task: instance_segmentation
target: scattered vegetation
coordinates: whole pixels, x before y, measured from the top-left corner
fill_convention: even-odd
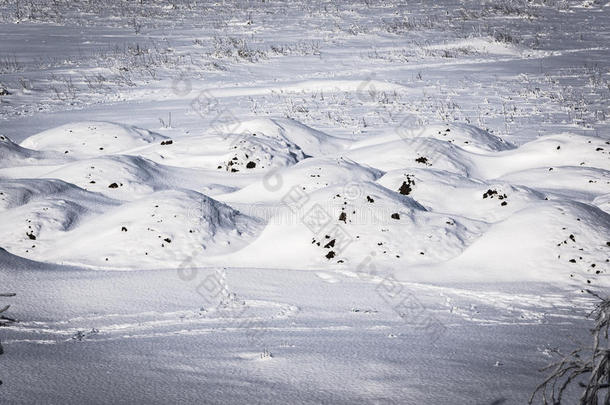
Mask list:
[[[261,359],[272,358],[274,357],[272,353],[266,348],[265,347],[263,351],[260,355],[260,357]]]
[[[16,322],[16,319],[11,318],[4,315],[3,315],[10,307],[10,305],[7,305],[1,308],[0,309],[0,327],[3,327],[15,322]],[[0,293],[0,297],[13,297],[17,294],[13,293]],[[4,354],[4,349],[0,340],[0,355]],[[0,385],[2,384],[2,380],[0,380]]]
[[[540,371],[550,371],[550,374],[536,389],[528,401],[532,404],[537,394],[540,394],[545,405],[553,405],[560,404],[567,389],[573,385],[577,385],[583,389],[578,402],[581,405],[597,405],[610,403],[610,347],[608,337],[608,332],[610,325],[610,298],[604,298],[587,289],[588,293],[596,297],[599,301],[594,310],[588,315],[594,322],[591,332],[593,339],[592,345],[579,348],[566,355],[554,350],[555,355],[560,356],[560,360],[546,367]]]

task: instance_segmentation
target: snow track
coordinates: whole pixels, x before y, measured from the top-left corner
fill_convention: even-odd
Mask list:
[[[196,311],[178,311],[163,313],[149,312],[80,316],[62,321],[47,322],[41,321],[33,321],[20,322],[6,329],[9,334],[14,333],[21,337],[17,339],[7,338],[3,343],[7,344],[22,343],[45,344],[59,344],[76,341],[101,342],[110,340],[152,338],[179,335],[193,335],[248,330],[252,328],[269,329],[271,321],[281,321],[294,317],[298,311],[297,307],[290,305],[265,301],[250,300],[246,301],[241,300],[232,302],[224,306]]]

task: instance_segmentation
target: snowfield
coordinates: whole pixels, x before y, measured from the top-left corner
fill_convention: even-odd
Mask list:
[[[605,1],[538,1],[478,2],[467,0],[417,1],[213,2],[41,1],[27,4],[10,0],[0,5],[0,293],[17,293],[0,300],[11,320],[0,328],[0,403],[271,403],[524,404],[546,375],[538,370],[553,360],[555,349],[568,352],[590,340],[588,315],[596,300],[586,289],[606,297],[610,292],[610,8]],[[565,403],[575,403],[580,387],[573,385]]]

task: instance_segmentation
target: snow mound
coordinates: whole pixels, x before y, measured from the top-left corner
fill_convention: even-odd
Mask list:
[[[560,166],[558,167],[549,167],[530,169],[511,173],[498,178],[503,181],[535,188],[546,193],[583,202],[590,202],[609,191],[610,187],[610,171],[602,169],[577,166]]]
[[[505,176],[509,173],[538,168],[551,168],[561,166],[585,166],[592,168],[607,169],[610,150],[610,141],[595,137],[565,133],[541,137],[525,144],[516,149],[490,154],[472,155],[470,159],[475,163],[478,174],[487,178]]]
[[[494,135],[478,127],[466,124],[454,123],[442,125],[432,125],[413,130],[407,130],[399,135],[407,139],[415,137],[427,137],[450,142],[467,151],[476,153],[484,151],[493,152],[514,149],[515,146]]]
[[[363,146],[355,145],[353,149],[341,152],[341,155],[355,161],[381,170],[388,171],[409,168],[431,168],[467,176],[477,168],[471,160],[469,153],[447,141],[437,139],[430,137],[419,137],[399,139],[394,135],[390,141]]]
[[[228,156],[216,167],[223,170],[233,173],[237,172],[269,170],[271,168],[287,166],[293,165],[298,162],[306,158],[306,156],[299,146],[285,139],[260,135],[254,133],[250,136],[229,136],[231,142]]]
[[[563,200],[565,201],[544,201],[534,204],[495,224],[458,257],[443,265],[441,270],[435,274],[430,274],[430,278],[439,277],[446,279],[488,281],[536,280],[543,281],[563,279],[572,280],[581,286],[589,284],[595,287],[610,286],[610,276],[607,272],[607,244],[610,239],[610,214],[590,205]]]
[[[283,138],[270,137],[261,133],[239,134],[230,134],[225,136],[211,135],[185,137],[167,142],[167,141],[137,150],[137,154],[157,162],[178,167],[199,168],[234,173],[257,173],[267,171],[273,168],[292,165],[306,158],[299,146]]]
[[[21,179],[19,180],[0,180],[0,200],[3,208],[0,212],[0,221],[3,225],[0,229],[0,244],[11,253],[46,261],[45,250],[49,248],[54,248],[58,237],[64,233],[77,228],[85,218],[99,214],[119,203],[98,194],[90,193],[73,185],[56,180]]]
[[[86,191],[72,184],[56,179],[0,179],[0,212],[24,205],[36,200],[42,200],[48,198],[54,198],[84,203],[94,206],[108,200],[101,196]]]
[[[122,155],[110,155],[95,158],[79,160],[60,167],[38,176],[44,178],[58,178],[78,186],[86,190],[100,193],[112,198],[123,200],[133,200],[155,191],[177,188],[188,188],[204,192],[224,192],[233,191],[232,187],[218,185],[197,171],[164,166],[147,159],[138,156]]]
[[[276,168],[294,165],[308,157],[334,153],[346,147],[349,142],[331,136],[290,119],[272,118],[243,121],[224,130],[221,134],[208,134],[168,140],[131,151],[156,162],[179,167],[199,168],[234,173],[244,173],[253,174],[265,172]]]
[[[7,167],[12,166],[20,161],[21,161],[35,157],[42,155],[36,151],[32,151],[25,148],[21,147],[13,142],[6,136],[0,135],[0,167]]]
[[[304,193],[308,193],[331,186],[340,185],[349,187],[365,181],[376,181],[383,173],[379,170],[358,164],[348,159],[323,157],[307,159],[294,166],[270,172],[259,181],[253,183],[236,192],[218,197],[219,199],[229,202],[254,203],[280,202],[293,190],[297,189]]]
[[[257,235],[262,225],[260,220],[247,216],[217,201],[197,192],[169,190],[152,193],[141,199],[121,205],[91,219],[72,231],[59,236],[53,249],[46,250],[44,258],[55,263],[70,263],[90,266],[128,269],[135,268],[149,268],[176,267],[197,257],[197,264],[203,264],[208,257],[236,250],[242,247]]]
[[[586,166],[590,168],[606,169],[610,151],[610,142],[599,138],[572,134],[561,134],[545,136],[515,148],[495,137],[467,126],[461,131],[454,131],[460,135],[455,137],[452,131],[445,131],[452,128],[443,126],[405,132],[400,138],[395,133],[356,143],[348,150],[340,153],[355,161],[386,171],[413,168],[428,168],[478,179],[493,179],[521,171],[540,168],[549,168],[561,166]]]
[[[516,148],[512,144],[478,127],[472,125],[461,123],[444,123],[442,124],[435,124],[418,127],[414,127],[407,125],[401,125],[389,133],[365,138],[351,144],[349,149],[358,149],[369,146],[385,144],[399,140],[403,140],[407,142],[424,142],[426,138],[452,143],[464,150],[475,153],[482,152],[494,152],[507,150]]]
[[[416,168],[401,170],[397,170],[386,173],[378,182],[389,189],[406,193],[431,211],[451,213],[480,221],[493,222],[504,219],[534,202],[542,200],[547,197],[544,193],[523,186],[515,185],[505,181],[483,181],[444,171]]]
[[[434,277],[531,279],[577,277],[604,284],[604,273],[590,273],[601,268],[609,226],[607,187],[610,181],[607,169],[608,140],[570,134],[546,136],[516,147],[479,128],[461,124],[430,125],[419,130],[390,133],[354,142],[335,138],[292,120],[270,118],[245,121],[226,133],[158,139],[151,132],[107,123],[76,135],[69,128],[55,129],[55,135],[36,136],[23,143],[61,151],[68,140],[84,140],[83,148],[69,149],[80,160],[58,161],[63,164],[2,168],[3,177],[30,175],[38,179],[0,180],[0,222],[9,224],[0,231],[0,244],[12,254],[45,262],[117,269],[217,266],[317,268],[328,266],[347,272],[388,273],[409,266],[409,277],[426,277],[433,268]],[[20,161],[50,153],[67,160],[65,153],[30,150],[6,140],[4,151]],[[111,132],[110,127],[124,132],[101,139],[109,144],[99,151],[90,151],[94,134]],[[567,262],[556,261],[568,254],[578,256]]]
[[[610,214],[610,193],[599,196],[592,201],[592,204],[596,206],[605,212]]]
[[[31,260],[15,255],[0,247],[0,270],[20,271],[29,270],[45,270],[49,268],[48,264],[43,263]]]
[[[284,140],[296,145],[306,154],[310,156],[316,156],[334,153],[346,147],[350,142],[335,137],[307,126],[297,121],[287,118],[262,118],[240,122],[231,132],[241,134],[263,134],[268,137]]]
[[[162,142],[166,137],[148,130],[122,124],[100,121],[85,121],[66,124],[34,135],[26,139],[21,143],[21,147],[37,150],[51,150],[63,153],[89,156],[94,155],[103,155],[121,152],[146,145],[155,142]]]
[[[374,183],[362,182],[355,189],[333,186],[313,192],[297,202],[291,200],[268,221],[268,225],[258,239],[241,251],[225,259],[245,265],[303,268],[317,268],[330,265],[339,269],[346,268],[364,271],[361,266],[367,266],[373,257],[379,271],[386,272],[393,267],[438,260],[447,260],[460,254],[485,226],[474,221],[446,215],[428,212],[412,198],[386,189]]]
[[[162,188],[165,173],[160,165],[140,157],[121,155],[115,155],[96,158],[79,160],[51,171],[38,177],[49,178],[56,178],[76,185],[84,189],[101,193],[113,198],[126,199],[133,199]]]
[[[48,165],[62,163],[68,161],[68,157],[64,157],[57,153],[41,152],[25,148],[18,145],[13,142],[7,137],[3,135],[0,135],[0,168],[17,167],[35,165]]]

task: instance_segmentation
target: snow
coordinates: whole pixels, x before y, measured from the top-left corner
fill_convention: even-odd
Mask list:
[[[603,295],[609,292],[610,205],[609,40],[607,5],[590,1],[485,3],[451,0],[431,2],[184,2],[43,2],[0,4],[0,279],[0,292],[17,292],[0,303],[17,322],[2,328],[1,403],[524,403],[545,375],[537,371],[552,360],[551,349],[574,350],[575,340],[587,343],[589,323],[584,319],[594,303],[585,288]],[[576,399],[577,385],[567,395]]]
[[[21,143],[21,147],[37,150],[49,150],[67,153],[74,153],[78,156],[104,155],[121,152],[154,142],[161,142],[165,137],[140,128],[107,122],[78,122],[65,125],[45,131],[28,138]]]
[[[60,164],[70,160],[56,153],[44,153],[26,149],[16,144],[7,137],[0,135],[0,167],[27,166],[35,164],[42,165]]]

